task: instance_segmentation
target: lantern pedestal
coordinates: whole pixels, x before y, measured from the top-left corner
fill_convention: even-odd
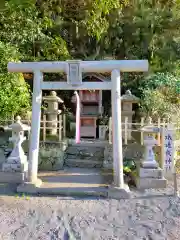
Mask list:
[[[157,189],[166,188],[167,184],[167,180],[163,177],[159,179],[157,178],[151,178],[153,177],[147,178],[148,177],[144,178],[143,178],[139,176],[140,177],[136,178],[136,186],[137,188],[142,190],[147,189],[152,189],[150,188]]]
[[[14,143],[13,144],[13,149],[10,155],[2,165],[2,171],[0,174],[0,182],[7,182],[20,183],[25,181],[26,179],[27,174],[28,170],[28,164],[27,157],[25,154],[21,145],[26,139],[26,137],[24,137],[24,131],[29,131],[30,129],[29,125],[22,124],[21,119],[20,117],[17,117],[17,121],[9,126],[8,129],[12,130],[12,136],[9,140]]]
[[[158,164],[155,159],[155,155],[153,149],[153,147],[157,144],[157,140],[155,140],[153,136],[145,136],[144,143],[145,147],[145,151],[144,158],[141,163],[141,165],[143,168],[147,168],[154,169],[158,168]]]
[[[138,189],[148,189],[152,188],[157,189],[162,188],[166,188],[167,181],[166,180],[163,176],[163,170],[161,169],[156,161],[155,156],[153,149],[153,148],[157,143],[157,141],[153,135],[153,134],[157,133],[157,128],[153,127],[150,123],[150,125],[146,126],[141,129],[142,132],[146,134],[144,138],[145,152],[144,157],[137,168],[138,173],[138,177],[136,179],[136,185]]]

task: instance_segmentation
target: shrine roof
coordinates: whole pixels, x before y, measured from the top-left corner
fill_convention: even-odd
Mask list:
[[[107,72],[107,74],[93,73],[83,73],[83,80],[88,77],[92,78],[96,78],[96,80],[100,80],[102,82],[110,82],[111,80],[110,76]]]

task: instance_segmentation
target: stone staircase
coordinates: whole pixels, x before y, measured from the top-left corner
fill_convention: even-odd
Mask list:
[[[62,170],[58,171],[40,172],[38,173],[38,177],[44,182],[40,187],[36,188],[37,193],[44,194],[60,195],[71,196],[83,196],[108,197],[108,186],[112,184],[113,178],[112,173],[107,171],[102,171],[101,169],[93,168],[87,168],[89,169],[81,168],[69,168],[67,167]]]
[[[65,167],[70,167],[75,168],[73,167],[84,168],[101,168],[103,165],[104,155],[104,151],[105,147],[103,144],[83,142],[79,144],[73,144],[68,147],[65,153],[64,159],[65,163],[64,162]]]

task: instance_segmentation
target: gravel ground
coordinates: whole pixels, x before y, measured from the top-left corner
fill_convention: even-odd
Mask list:
[[[7,240],[11,239],[24,240],[35,239],[48,240],[53,240],[57,239],[68,240],[80,239],[85,240],[98,240],[103,239],[110,240],[115,239],[126,240],[134,240],[147,239],[149,240],[180,239],[180,198],[176,197],[163,196],[155,197],[154,194],[165,194],[168,192],[159,192],[150,190],[143,193],[133,192],[134,198],[127,200],[119,200],[121,201],[106,199],[88,198],[84,199],[80,198],[40,196],[32,197],[34,196],[15,196],[13,192],[14,186],[7,187],[2,185],[0,189],[1,194],[0,199],[0,239]],[[172,193],[172,185],[168,190]]]

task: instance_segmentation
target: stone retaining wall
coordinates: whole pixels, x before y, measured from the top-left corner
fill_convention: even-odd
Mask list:
[[[40,144],[39,153],[39,160],[38,169],[41,170],[45,170],[49,171],[54,170],[59,170],[63,169],[64,161],[64,153],[68,145],[67,140],[65,140],[59,143],[48,142]]]
[[[131,143],[131,144],[123,146],[123,159],[127,159],[131,160],[140,161],[142,159],[144,151],[144,146],[141,145],[137,143]],[[113,167],[113,151],[112,144],[108,144],[110,145],[105,146],[104,155],[103,167],[107,169],[112,169]]]

